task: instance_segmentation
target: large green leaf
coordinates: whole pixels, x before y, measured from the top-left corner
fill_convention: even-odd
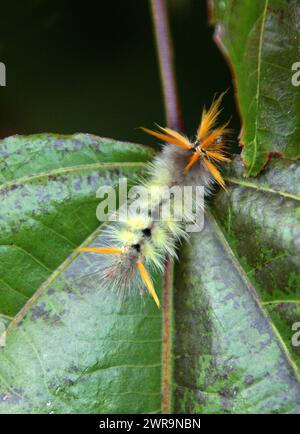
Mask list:
[[[219,192],[214,201],[214,211],[225,233],[227,238],[251,280],[255,286],[272,317],[295,361],[300,369],[300,355],[299,346],[292,345],[292,337],[295,332],[292,328],[293,324],[300,321],[300,194],[300,163],[291,161],[275,160],[256,179],[243,179],[242,174],[243,168],[240,158],[237,157],[227,173],[228,192]]]
[[[116,293],[107,293],[101,289],[101,282],[97,281],[97,276],[83,279],[82,276],[94,272],[100,256],[72,255],[39,290],[8,328],[6,347],[1,349],[0,356],[0,403],[0,412],[50,413],[111,412],[160,412],[161,332],[161,316],[152,300],[148,299],[144,302],[139,296],[120,299]],[[88,241],[99,240],[99,230]],[[158,278],[156,286],[160,287]]]
[[[73,177],[67,179],[56,174],[56,189],[50,176],[44,176],[44,169],[37,167],[37,177],[30,170],[30,159],[27,169],[30,175],[21,174],[19,180],[6,190],[3,203],[7,211],[12,207],[23,227],[29,227],[22,237],[31,239],[30,244],[36,246],[31,255],[44,254],[41,258],[54,257],[51,268],[43,275],[39,274],[41,284],[38,290],[32,285],[33,295],[8,326],[6,347],[0,348],[0,412],[50,413],[65,412],[157,412],[171,410],[186,412],[252,413],[299,412],[300,392],[298,374],[285,346],[241,264],[212,217],[208,215],[203,232],[191,236],[191,243],[181,246],[179,263],[174,264],[175,286],[170,288],[173,302],[164,304],[163,276],[154,276],[156,288],[163,303],[163,312],[158,311],[149,295],[142,299],[129,293],[121,297],[115,293],[104,290],[96,272],[102,259],[100,255],[72,253],[65,259],[74,246],[60,253],[65,244],[60,237],[42,238],[43,248],[38,248],[43,233],[33,231],[27,222],[31,220],[32,210],[38,209],[38,220],[44,222],[49,211],[48,202],[53,203],[51,218],[45,225],[50,228],[65,228],[63,234],[77,246],[86,236],[85,245],[101,244],[102,226],[95,231],[95,189],[104,182],[112,182],[120,176],[133,174],[133,167],[123,160],[112,164],[119,156],[117,152],[106,165],[100,164],[92,168],[92,175],[95,179],[88,188],[91,172],[83,167],[77,168],[80,176],[80,208],[86,199],[90,204],[81,215],[87,223],[86,231],[76,238],[79,223],[74,224],[74,214],[70,211],[59,212],[61,204],[70,200],[69,211],[73,200],[76,207],[78,198]],[[34,282],[35,270],[22,262],[12,262],[2,270],[7,275],[26,281]],[[151,158],[151,152],[132,145],[111,143],[111,147],[128,146],[136,158]],[[10,194],[29,177],[30,181],[20,196]],[[42,175],[41,186],[50,188],[40,193],[38,181]],[[67,181],[68,196],[61,195]],[[37,197],[42,199],[38,207],[34,204]],[[22,152],[15,143],[15,154]],[[141,165],[134,164],[135,171],[141,169]],[[34,203],[33,208],[22,204]]]
[[[77,134],[70,136],[45,134],[24,137],[16,136],[0,141],[0,313],[13,316],[45,280],[99,224],[96,217],[96,208],[97,204],[96,191],[102,184],[115,184],[122,175],[132,179],[134,174],[143,170],[143,163],[153,157],[153,152],[148,148],[85,134]]]
[[[292,85],[293,64],[299,60],[300,33],[299,28],[299,0],[211,0],[213,13],[212,17],[213,23],[217,24],[215,39],[228,61],[232,65],[243,126],[241,138],[241,144],[243,148],[242,156],[245,163],[247,176],[256,175],[261,171],[271,153],[279,153],[289,159],[297,159],[300,155],[300,119],[299,115],[300,107],[300,86]]]
[[[192,248],[185,247],[176,275],[175,320],[175,389],[175,409],[180,412],[191,413],[300,413],[300,397],[299,374],[281,342],[280,338],[262,305],[261,301],[243,269],[227,243],[221,231],[212,217],[208,217],[202,232],[192,237]]]

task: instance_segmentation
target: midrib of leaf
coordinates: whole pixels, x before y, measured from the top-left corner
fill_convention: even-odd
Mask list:
[[[134,167],[139,168],[146,167],[148,163],[130,162],[125,162],[109,163],[102,162],[100,163],[95,163],[73,166],[65,168],[56,169],[49,171],[40,173],[36,175],[31,175],[24,177],[20,178],[16,181],[11,181],[7,183],[0,185],[0,194],[2,190],[9,189],[13,187],[31,182],[31,181],[45,178],[49,178],[50,176],[54,176],[71,173],[75,173],[84,170],[103,169],[110,169],[128,167]]]
[[[261,74],[262,52],[262,48],[264,32],[265,22],[268,5],[268,0],[265,0],[265,4],[263,13],[262,17],[262,21],[260,29],[260,34],[258,54],[257,78],[257,83],[255,99],[256,99],[256,105],[255,128],[255,133],[253,141],[254,147],[254,152],[252,157],[252,161],[251,165],[247,171],[248,174],[251,174],[253,168],[256,160],[257,150],[257,142],[258,120],[259,101],[260,93],[260,86]]]
[[[269,193],[281,196],[285,198],[289,198],[298,201],[300,201],[300,196],[284,192],[285,191],[275,190],[261,184],[256,184],[253,182],[246,181],[236,178],[229,177],[225,177],[226,181],[235,184],[245,187],[254,189],[260,191]]]

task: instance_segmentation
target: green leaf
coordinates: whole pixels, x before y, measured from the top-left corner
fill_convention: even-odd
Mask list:
[[[299,2],[295,0],[213,0],[213,23],[218,24],[216,28],[215,39],[232,67],[237,91],[237,97],[243,125],[241,139],[241,144],[243,148],[242,156],[246,167],[246,176],[256,176],[264,166],[272,153],[277,153],[289,159],[297,159],[300,155],[299,143],[300,139],[300,87],[293,85],[292,78],[296,71],[291,69],[299,59],[300,34],[299,29]]]
[[[26,170],[20,165],[19,179],[4,183],[2,203],[6,213],[0,222],[10,222],[13,229],[8,236],[32,246],[31,255],[42,264],[51,265],[45,274],[37,273],[41,264],[29,266],[25,254],[18,263],[13,257],[2,270],[5,280],[10,277],[9,284],[31,282],[32,294],[22,309],[14,316],[7,329],[6,346],[0,349],[0,413],[155,413],[163,411],[221,413],[300,413],[300,398],[299,375],[287,349],[248,276],[243,262],[227,242],[213,218],[209,214],[201,233],[192,235],[191,242],[180,246],[180,260],[174,264],[174,285],[165,286],[163,275],[152,276],[164,309],[159,311],[149,294],[142,298],[129,292],[123,295],[105,290],[97,274],[101,255],[74,252],[72,243],[63,251],[66,241],[56,236],[56,231],[77,246],[85,239],[84,245],[100,245],[103,226],[95,218],[95,191],[101,184],[114,182],[121,176],[130,176],[142,170],[143,164],[126,161],[126,154],[119,162],[120,152],[115,152],[110,161],[89,163],[85,160],[86,146],[80,146],[87,136],[81,136],[76,145],[79,164],[71,164],[62,170],[34,163],[37,176],[30,170],[30,151],[27,159],[23,141],[14,144],[14,154],[29,162]],[[134,145],[111,142],[106,151],[128,147],[128,154],[144,161],[151,158],[152,152]],[[55,149],[53,138],[46,141],[44,152]],[[10,300],[11,309],[17,311],[23,301]],[[30,224],[32,220],[44,223],[38,231]],[[9,293],[2,285],[1,300]],[[31,150],[31,138],[22,138]],[[71,137],[64,138],[74,150]],[[222,202],[222,192],[215,199]],[[79,211],[80,219],[74,219]],[[288,194],[295,195],[293,188]]]
[[[228,192],[219,192],[214,201],[214,212],[223,229],[230,244],[236,253],[248,276],[259,293],[265,306],[282,336],[295,362],[300,369],[299,348],[292,344],[292,336],[296,333],[292,328],[293,324],[300,320],[300,174],[300,163],[291,161],[274,160],[260,176],[254,179],[244,179],[241,174],[243,170],[242,164],[238,156],[227,173]]]
[[[192,235],[192,248],[185,246],[180,263],[176,271],[175,322],[175,395],[176,411],[188,413],[300,413],[300,395],[299,376],[278,334],[264,309],[255,289],[231,249],[213,218],[209,215],[201,233]]]
[[[161,336],[161,315],[150,297],[143,301],[139,296],[122,298],[117,293],[106,293],[93,273],[101,259],[99,255],[74,254],[61,266],[39,290],[11,324],[7,333],[7,346],[0,351],[0,412],[19,413],[41,413],[156,412],[160,411]],[[88,241],[99,240],[99,230]],[[91,274],[90,278],[82,278],[87,274]],[[159,288],[159,278],[155,285]]]
[[[138,172],[143,170],[143,163],[152,158],[153,152],[148,148],[85,134],[77,134],[70,136],[44,134],[24,137],[16,136],[0,141],[0,313],[12,316],[17,313],[29,298],[45,280],[99,224],[96,215],[97,202],[96,191],[102,184],[113,184],[118,182],[119,177],[125,176],[131,179]]]

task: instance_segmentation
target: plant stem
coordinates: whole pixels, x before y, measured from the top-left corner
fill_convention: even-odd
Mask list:
[[[166,117],[167,122],[167,126],[178,131],[183,131],[183,125],[178,94],[174,64],[172,42],[170,34],[169,25],[166,2],[165,0],[150,0],[157,51],[159,62],[162,87]],[[172,291],[173,287],[172,276],[172,262],[169,254],[166,258],[165,282],[164,295],[163,342],[163,352],[162,357],[163,361],[162,384],[162,413],[167,414],[172,412],[172,388],[171,384],[172,380],[172,321],[173,317],[172,312]]]
[[[176,78],[174,65],[172,39],[171,38],[170,33],[166,0],[150,0],[157,51],[159,62],[161,80],[166,117],[168,127],[181,131],[183,130],[183,124],[178,94]]]

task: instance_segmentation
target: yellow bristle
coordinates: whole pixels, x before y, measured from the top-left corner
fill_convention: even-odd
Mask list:
[[[151,197],[151,199],[153,199],[161,197],[164,193],[165,189],[166,188],[161,185],[153,182],[151,184],[149,183],[147,187],[148,187],[149,194]]]
[[[165,193],[165,187],[160,185],[153,182],[151,182],[146,185],[149,194],[148,199],[148,203],[147,205],[149,210],[151,210],[155,207],[158,206],[159,203],[162,199]]]
[[[140,272],[140,273],[142,280],[147,287],[147,288],[149,292],[153,298],[158,308],[160,308],[160,302],[153,285],[153,283],[149,274],[147,270],[141,261],[140,260],[137,262],[137,266]]]
[[[167,220],[163,222],[167,228],[175,238],[179,238],[185,234],[185,233],[181,226],[179,222],[174,220]]]
[[[90,252],[100,254],[120,254],[122,253],[122,249],[121,248],[103,247],[99,247],[101,248],[94,247],[96,248],[78,248],[77,251],[80,252]]]
[[[141,213],[145,214],[143,215],[145,216],[149,215],[147,214],[150,208],[151,208],[151,204],[149,198],[148,199],[142,200],[141,199],[140,205]],[[147,218],[146,219],[147,221]]]
[[[118,234],[118,239],[121,243],[125,244],[130,245],[138,243],[139,239],[138,234],[134,232],[124,229],[125,230],[121,230]]]
[[[209,133],[214,126],[218,117],[221,112],[220,106],[223,96],[227,93],[227,89],[225,92],[221,93],[217,99],[213,101],[208,111],[207,112],[204,108],[201,120],[197,133],[197,139],[202,140],[205,135]]]
[[[154,175],[156,175],[157,183],[159,183],[163,185],[168,185],[171,183],[172,177],[169,170],[166,168],[160,168],[160,170]]]
[[[162,256],[158,253],[155,247],[149,241],[145,241],[142,247],[142,252],[146,262],[151,263],[157,268],[160,270],[163,270],[163,260]]]
[[[172,176],[168,167],[162,161],[158,161],[156,165],[153,166],[151,172],[152,176],[152,180],[151,181],[152,185],[168,185],[170,184],[172,180]]]
[[[192,148],[192,144],[188,141],[188,139],[177,132],[173,130],[161,127],[159,127],[159,128],[167,133],[168,134],[164,134],[156,131],[151,130],[147,128],[142,128],[142,130],[162,140],[176,145],[182,148],[186,149],[190,149]]]
[[[146,216],[142,214],[139,215],[129,216],[128,217],[125,222],[124,222],[127,227],[134,231],[142,230],[143,229],[148,227],[151,222],[149,218]]]
[[[151,232],[152,240],[155,246],[156,246],[161,249],[162,248],[165,246],[168,241],[168,237],[167,233],[162,227],[157,224],[156,224],[153,228]]]
[[[152,229],[151,234],[151,238],[154,245],[157,249],[165,254],[167,253],[171,255],[171,256],[175,256],[175,245],[173,235],[168,232],[166,228],[164,228],[162,224],[160,224],[156,223]]]

